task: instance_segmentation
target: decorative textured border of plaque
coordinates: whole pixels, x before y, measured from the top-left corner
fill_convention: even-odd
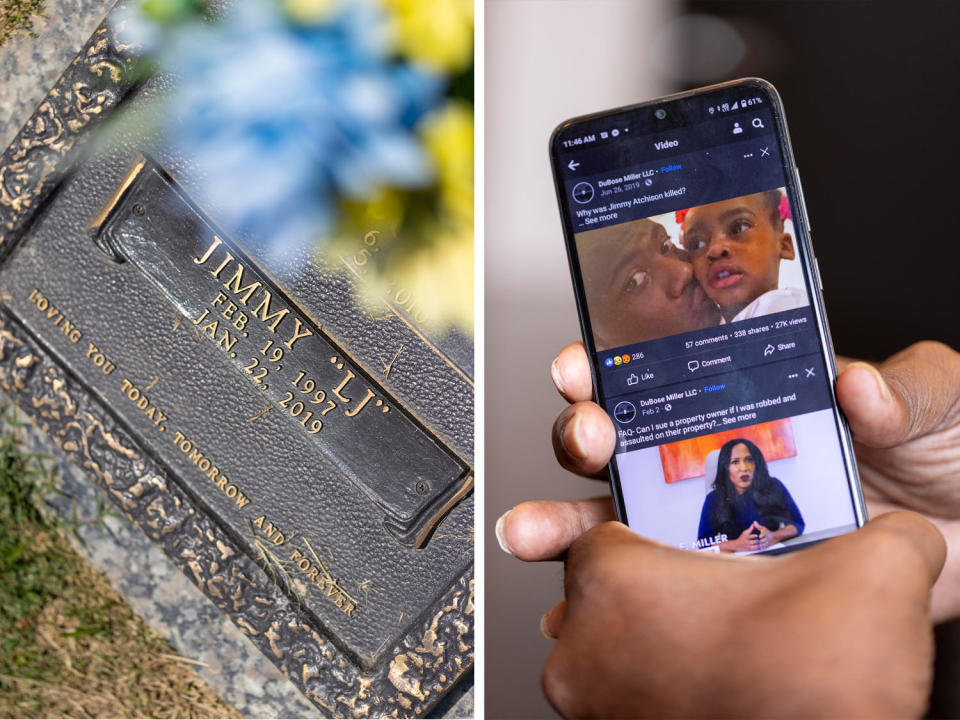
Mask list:
[[[68,172],[82,147],[83,134],[97,125],[116,107],[133,86],[129,71],[135,57],[134,48],[119,44],[105,20],[94,32],[91,38],[68,67],[0,158],[0,260],[8,254],[36,211]],[[113,10],[124,7],[119,2]]]
[[[473,662],[474,579],[472,565],[394,649],[392,661],[366,673],[306,622],[294,603],[254,560],[238,549],[219,525],[175,482],[167,482],[167,471],[145,451],[117,418],[89,394],[83,384],[63,369],[4,307],[0,311],[0,386],[55,443],[109,494],[124,512],[317,706],[334,717],[420,716],[434,706]],[[133,87],[128,71],[136,56],[134,48],[120,45],[105,20],[78,54],[0,159],[0,261],[8,255],[43,204],[78,159],[91,129],[101,122]]]

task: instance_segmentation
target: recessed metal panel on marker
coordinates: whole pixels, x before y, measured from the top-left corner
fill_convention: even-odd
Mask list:
[[[308,436],[317,449],[375,502],[385,516],[385,526],[406,544],[419,548],[444,512],[470,488],[469,468],[406,412],[402,406],[361,369],[263,275],[250,260],[194,206],[168,175],[147,158],[139,158],[122,185],[119,194],[89,228],[94,242],[115,261],[133,263],[222,354],[225,360],[272,403],[271,410],[287,420],[293,432]]]

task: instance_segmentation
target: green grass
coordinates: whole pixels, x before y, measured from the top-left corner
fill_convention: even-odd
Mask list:
[[[41,513],[40,493],[51,484],[52,476],[45,471],[41,459],[22,453],[11,431],[0,439],[0,579],[0,606],[5,616],[5,631],[0,637],[0,689],[4,689],[5,677],[20,667],[38,662],[37,652],[27,640],[32,630],[31,621],[42,607],[46,599],[62,587],[64,571],[70,567],[70,554],[51,533],[52,525]]]
[[[112,587],[73,550],[65,535],[72,527],[44,510],[43,496],[53,490],[53,461],[23,452],[11,418],[7,417],[0,436],[0,717],[237,717],[236,710],[221,701],[184,661],[130,609]]]
[[[33,22],[36,17],[43,17],[44,0],[0,0],[0,47],[4,44],[9,37],[19,33],[24,33],[33,37],[37,36],[32,32]]]

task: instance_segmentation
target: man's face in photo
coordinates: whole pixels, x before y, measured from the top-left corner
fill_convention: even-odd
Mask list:
[[[591,320],[598,349],[611,348],[712,326],[719,321],[718,309],[706,296],[694,277],[693,267],[684,252],[671,242],[663,226],[647,219],[583,233],[577,237],[577,246]]]

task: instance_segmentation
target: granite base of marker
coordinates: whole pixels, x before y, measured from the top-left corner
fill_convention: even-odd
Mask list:
[[[116,0],[46,0],[44,17],[35,17],[32,30],[38,37],[30,37],[23,33],[10,38],[0,48],[0,150],[7,147],[66,67],[72,60],[113,5]]]

